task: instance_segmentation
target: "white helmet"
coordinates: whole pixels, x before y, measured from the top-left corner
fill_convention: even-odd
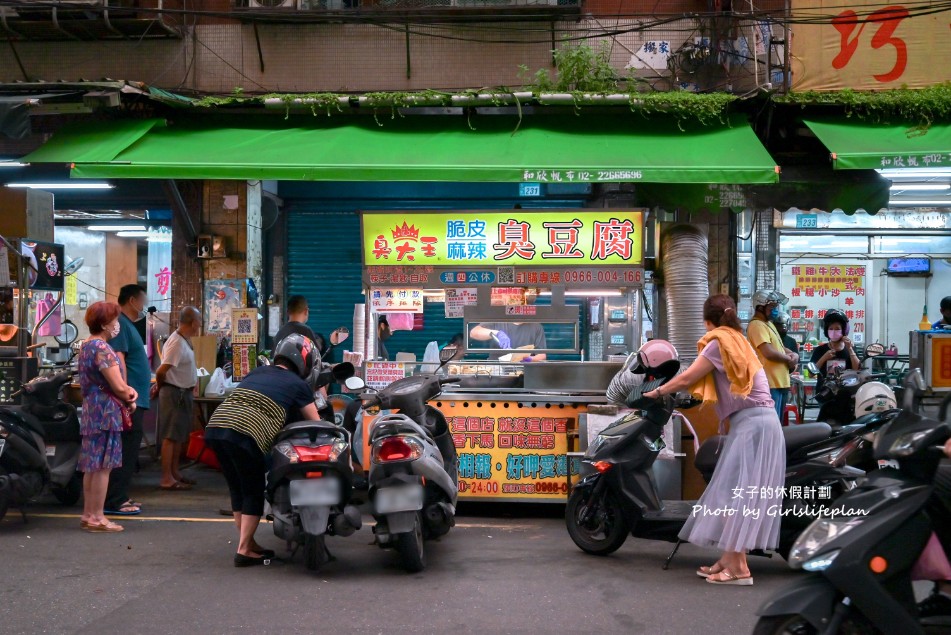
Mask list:
[[[881,382],[868,382],[861,386],[856,393],[854,413],[857,418],[873,412],[882,412],[887,410],[894,409],[898,407],[894,393],[891,387]]]
[[[630,372],[641,374],[663,375],[671,378],[676,375],[680,368],[679,355],[677,350],[670,342],[660,339],[654,339],[644,344],[637,352],[637,364]]]

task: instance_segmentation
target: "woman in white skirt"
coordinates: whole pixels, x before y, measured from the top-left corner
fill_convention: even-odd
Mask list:
[[[645,397],[654,398],[687,389],[707,403],[714,403],[722,431],[728,419],[730,428],[711,481],[679,534],[680,538],[697,545],[717,547],[724,553],[713,566],[700,568],[696,573],[710,583],[748,586],[754,584],[745,555],[753,549],[775,549],[778,544],[785,468],[784,438],[763,368],[742,331],[733,299],[725,295],[713,295],[705,301],[703,313],[707,333],[698,343],[699,356],[684,372]]]

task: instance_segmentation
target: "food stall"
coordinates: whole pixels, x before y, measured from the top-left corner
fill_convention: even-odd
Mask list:
[[[580,468],[578,453],[585,445],[588,408],[606,404],[604,392],[626,355],[638,348],[647,327],[643,314],[645,275],[643,264],[644,211],[619,209],[525,210],[377,212],[362,214],[364,281],[367,303],[354,325],[364,324],[365,376],[368,385],[379,387],[407,373],[437,371],[431,356],[419,361],[374,361],[377,317],[402,312],[421,314],[428,304],[443,303],[438,322],[429,310],[421,333],[461,332],[465,351],[438,371],[461,379],[431,403],[447,417],[459,456],[460,499],[467,500],[542,502],[563,502]],[[528,342],[521,330],[534,333]]]

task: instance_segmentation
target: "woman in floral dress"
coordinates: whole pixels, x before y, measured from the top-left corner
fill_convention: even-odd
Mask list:
[[[123,421],[120,401],[130,408],[134,408],[137,394],[126,382],[123,376],[119,359],[106,341],[119,333],[120,305],[110,302],[96,302],[87,309],[85,319],[91,335],[83,344],[79,355],[78,369],[83,399],[80,421],[82,442],[78,469],[84,473],[83,485],[84,507],[80,525],[83,530],[91,532],[120,532],[123,527],[108,520],[104,514],[104,505],[111,469],[121,466],[122,456],[121,436]]]

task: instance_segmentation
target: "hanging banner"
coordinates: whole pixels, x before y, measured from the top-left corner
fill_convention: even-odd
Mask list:
[[[865,302],[867,266],[860,264],[839,263],[799,264],[782,266],[782,289],[788,289],[789,303],[786,310],[790,315],[789,335],[798,341],[808,358],[815,346],[826,341],[821,326],[822,319],[828,310],[841,309],[850,321],[850,337],[855,344],[866,344],[867,319]]]
[[[364,265],[401,265],[407,266],[458,265],[533,265],[566,266],[619,264],[637,265],[642,263],[643,241],[643,217],[641,211],[604,209],[595,211],[581,210],[547,210],[543,212],[529,212],[521,210],[495,211],[465,211],[432,213],[408,212],[368,213],[362,215]]]
[[[385,288],[383,289],[371,289],[371,311],[378,313],[424,313],[424,301],[423,290],[418,288]]]
[[[473,306],[477,304],[477,289],[473,287],[461,287],[459,288],[449,288],[445,290],[445,318],[460,318],[464,317],[464,306]]]
[[[873,90],[907,88],[922,88],[945,82],[948,78],[946,66],[935,61],[951,59],[951,43],[948,14],[927,5],[898,3],[873,0],[853,7],[836,0],[792,0],[793,26],[792,52],[794,56],[792,87],[794,91],[819,90]]]

